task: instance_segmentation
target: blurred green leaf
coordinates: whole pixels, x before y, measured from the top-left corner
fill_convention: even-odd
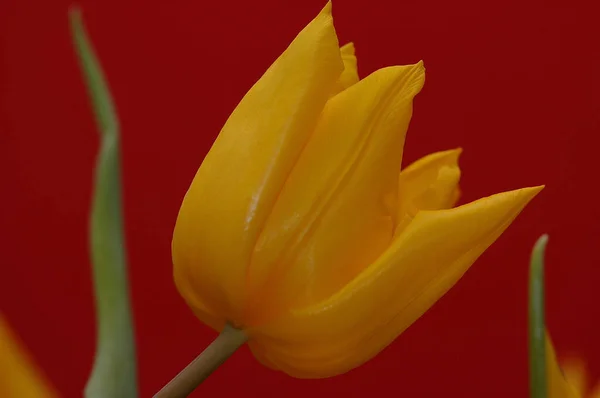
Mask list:
[[[72,37],[100,133],[101,142],[95,172],[95,184],[90,223],[90,243],[95,291],[98,328],[97,347],[95,362],[84,393],[87,398],[137,398],[135,347],[129,297],[122,213],[119,127],[111,96],[98,61],[91,46],[78,9],[72,9],[69,13]]]
[[[532,252],[530,266],[529,303],[529,353],[530,375],[530,394],[531,398],[547,398],[546,362],[545,339],[545,317],[544,294],[544,258],[545,250],[548,239],[548,235],[544,235],[539,238],[534,247]]]

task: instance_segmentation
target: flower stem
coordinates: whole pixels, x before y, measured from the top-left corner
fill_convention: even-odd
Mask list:
[[[242,330],[234,328],[227,323],[224,328],[217,338],[197,357],[162,389],[158,393],[154,395],[154,398],[185,398],[214,371],[222,364],[240,347],[247,341],[247,337]]]

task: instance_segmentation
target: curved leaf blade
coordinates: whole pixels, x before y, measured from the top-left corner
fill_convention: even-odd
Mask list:
[[[545,308],[544,303],[544,255],[548,239],[548,235],[544,235],[539,238],[534,246],[531,256],[530,267],[529,298],[529,356],[530,378],[530,398],[547,398],[548,388],[546,374]]]
[[[71,9],[69,15],[73,43],[77,54],[100,134],[101,142],[95,172],[95,183],[90,222],[90,245],[96,303],[98,330],[96,355],[94,365],[85,390],[85,397],[90,398],[137,398],[135,346],[129,296],[122,210],[119,128],[116,113],[106,81],[83,24],[79,9]]]

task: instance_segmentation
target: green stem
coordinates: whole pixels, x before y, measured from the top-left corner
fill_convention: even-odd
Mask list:
[[[247,337],[243,331],[235,328],[227,324],[217,338],[197,357],[162,389],[153,398],[182,398],[186,397],[213,372],[222,364],[240,347],[247,341]]]

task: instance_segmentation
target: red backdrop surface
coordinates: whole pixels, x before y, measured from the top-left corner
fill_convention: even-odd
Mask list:
[[[548,323],[560,352],[585,354],[593,377],[600,376],[599,309],[595,287],[600,284],[598,180],[598,135],[600,131],[600,31],[596,1],[459,1],[336,0],[333,13],[341,42],[355,41],[362,77],[383,66],[424,60],[428,72],[425,88],[417,98],[405,154],[407,163],[428,152],[462,146],[463,202],[504,190],[545,183],[547,187],[453,290],[375,359],[346,375],[324,380],[296,380],[260,366],[244,348],[205,382],[195,396],[324,396],[400,396],[525,397],[527,393],[526,317],[528,257],[533,241],[545,231],[551,234],[547,265]],[[195,172],[234,105],[302,27],[322,8],[324,0],[286,0],[202,2],[87,1],[81,0],[84,17],[111,84],[122,122],[125,215],[142,397],[149,397],[216,336],[194,318],[175,290],[171,275],[170,240],[179,204]],[[99,142],[69,37],[66,0],[3,0],[0,6],[0,102],[1,252],[0,307],[64,397],[80,397],[92,364],[95,340],[94,313],[87,245],[87,228],[93,167]]]

